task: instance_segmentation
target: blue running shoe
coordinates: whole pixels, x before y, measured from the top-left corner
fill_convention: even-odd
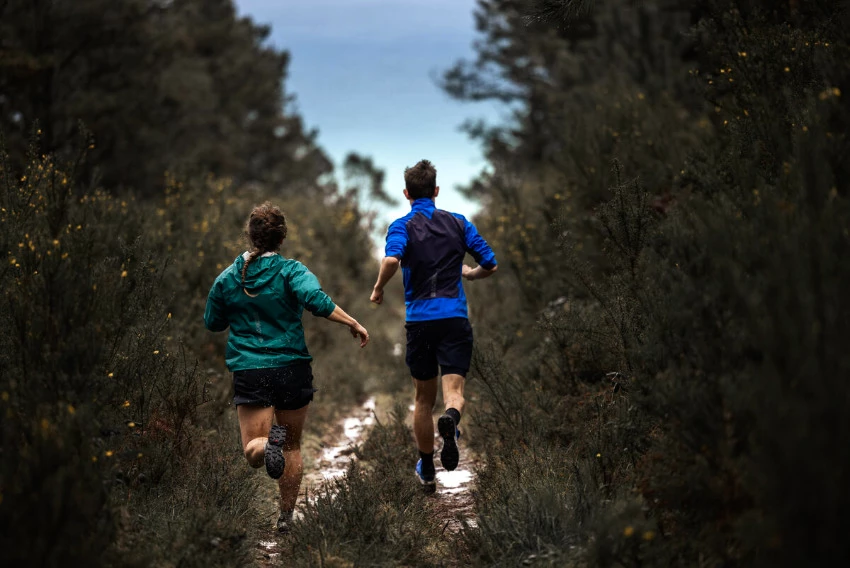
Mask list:
[[[417,478],[422,485],[426,493],[430,493],[436,490],[435,472],[433,469],[429,472],[423,472],[423,467],[422,459],[419,459],[416,465],[415,472]]]
[[[447,414],[443,414],[438,421],[438,431],[443,440],[443,446],[440,453],[441,462],[444,468],[448,471],[452,471],[457,468],[459,461],[459,452],[457,444],[457,440],[460,435],[453,418]]]

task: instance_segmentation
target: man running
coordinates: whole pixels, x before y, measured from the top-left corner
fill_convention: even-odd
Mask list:
[[[422,160],[414,166],[405,169],[405,198],[411,203],[411,212],[391,224],[388,230],[385,254],[371,297],[373,303],[382,304],[385,286],[401,264],[405,291],[407,344],[406,362],[410,369],[415,386],[414,433],[420,457],[416,467],[417,477],[429,492],[435,489],[433,408],[436,400],[438,371],[441,371],[445,413],[439,418],[437,427],[443,442],[440,457],[443,467],[450,472],[458,466],[459,454],[456,441],[459,436],[458,425],[464,405],[464,383],[472,355],[473,339],[461,277],[471,280],[485,278],[496,272],[497,264],[494,253],[472,224],[461,215],[438,209],[434,205],[440,189],[436,184],[436,168],[427,160]],[[463,264],[465,253],[470,253],[479,266],[473,268]]]

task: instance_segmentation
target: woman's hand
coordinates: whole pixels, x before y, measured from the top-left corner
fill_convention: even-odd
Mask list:
[[[368,344],[369,340],[369,336],[368,332],[362,325],[355,321],[350,325],[350,331],[353,337],[360,340],[360,347],[363,348]]]
[[[352,317],[337,305],[332,313],[326,318],[331,321],[345,325],[348,327],[353,337],[360,340],[360,348],[365,347],[369,341],[369,335],[367,330]]]

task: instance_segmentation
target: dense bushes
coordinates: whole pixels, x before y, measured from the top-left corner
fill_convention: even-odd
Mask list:
[[[839,384],[850,363],[843,347],[850,313],[844,290],[850,277],[842,262],[848,248],[847,105],[841,100],[848,86],[846,10],[833,3],[806,6],[708,1],[681,7],[675,2],[634,5],[602,1],[567,27],[553,26],[531,35],[522,27],[523,2],[482,3],[480,24],[489,37],[478,61],[510,71],[522,104],[511,132],[489,131],[485,140],[497,168],[469,189],[483,198],[482,233],[494,239],[504,270],[490,287],[469,291],[483,347],[476,356],[476,390],[484,397],[472,439],[486,446],[490,459],[478,485],[479,529],[466,532],[465,549],[481,562],[611,565],[821,565],[850,557],[839,512],[847,506],[847,388]],[[616,160],[613,176],[599,175],[599,162]],[[458,67],[448,78],[456,93],[464,78]],[[635,41],[655,30],[653,46]],[[487,307],[512,303],[515,309],[495,311]]]
[[[137,564],[230,565],[245,563],[252,548],[249,536],[257,529],[255,473],[244,465],[233,415],[229,410],[229,377],[223,367],[223,340],[200,329],[206,292],[217,273],[245,248],[239,241],[246,213],[261,196],[212,180],[173,180],[162,201],[141,201],[79,186],[72,165],[58,164],[50,157],[32,155],[27,169],[18,173],[4,161],[0,167],[0,250],[5,251],[0,277],[4,307],[0,323],[3,462],[0,477],[4,557],[15,562],[54,565],[60,562]],[[317,209],[308,197],[281,202],[290,218],[290,235],[284,253],[304,260],[322,279],[326,291],[353,313],[362,315],[365,295],[373,270],[367,233],[359,226],[360,213],[352,200],[330,196]],[[343,328],[316,321],[307,340],[317,359],[317,383],[321,390],[311,428],[324,430],[329,419],[354,402],[386,360],[382,351],[359,352]],[[377,349],[391,350],[378,318],[373,336]]]

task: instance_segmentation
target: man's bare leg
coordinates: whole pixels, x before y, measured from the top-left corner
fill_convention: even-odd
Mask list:
[[[436,489],[435,478],[435,469],[433,460],[434,444],[434,432],[433,411],[437,393],[437,377],[427,380],[420,380],[414,379],[415,391],[414,414],[413,420],[414,424],[414,434],[420,458],[416,469],[417,477],[427,493],[432,493]]]
[[[413,379],[415,387],[415,397],[413,421],[414,433],[418,450],[423,453],[428,454],[434,452],[434,433],[433,410],[436,401],[437,389],[437,382],[436,377],[429,380],[423,380]]]
[[[442,376],[442,381],[443,397],[446,409],[454,408],[461,414],[465,403],[464,394],[465,377],[455,374],[447,374]]]
[[[444,468],[449,471],[455,470],[459,462],[459,453],[456,435],[457,427],[465,402],[463,394],[465,379],[461,374],[446,374],[442,376],[443,388],[443,396],[447,413],[439,418],[437,428],[439,433],[443,440],[443,444],[440,456],[441,462]]]

